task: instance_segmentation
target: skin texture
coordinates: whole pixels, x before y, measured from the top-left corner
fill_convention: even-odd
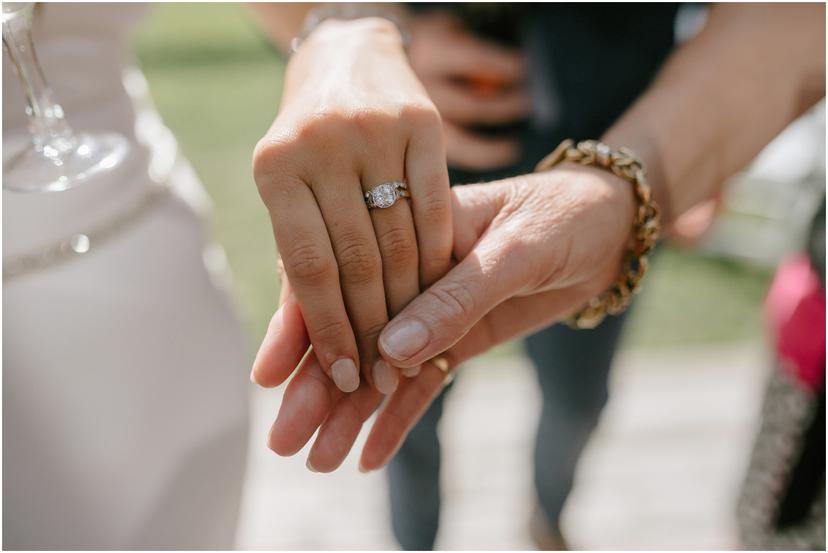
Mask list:
[[[464,260],[420,297],[429,300],[424,310],[402,310],[428,327],[438,323],[444,332],[428,335],[429,347],[444,353],[451,366],[513,335],[512,326],[502,324],[517,315],[524,321],[519,329],[526,332],[570,311],[608,286],[618,272],[633,214],[633,199],[630,187],[609,173],[586,167],[566,166],[552,172],[482,185],[470,185],[453,190],[455,222],[455,257]],[[339,394],[310,354],[286,390],[281,409],[269,436],[269,446],[280,455],[291,455],[303,447],[318,426],[322,425],[308,459],[309,465],[322,473],[335,469],[346,456],[363,423],[383,398],[366,386],[351,394]],[[404,380],[388,401],[375,426],[383,431],[370,433],[361,465],[369,471],[385,464],[412,423],[443,386],[443,374],[424,356],[416,355],[424,369],[416,378]],[[302,343],[300,318],[296,314],[292,290],[274,320],[292,321],[290,328],[271,325],[257,362],[274,382],[285,380],[292,373],[307,342]],[[500,306],[487,317],[487,303],[474,304],[476,296],[484,296]],[[527,251],[547,252],[526,264]],[[437,315],[451,311],[451,329]],[[601,220],[600,229],[586,227],[593,218]],[[590,242],[575,245],[585,233],[592,237]],[[534,209],[547,213],[546,217],[536,218]],[[457,344],[450,339],[467,336]],[[519,265],[523,270],[508,269]]]
[[[408,431],[443,386],[443,374],[428,360],[443,355],[451,367],[505,340],[517,337],[566,316],[608,285],[617,274],[632,220],[633,202],[629,184],[603,171],[564,164],[550,171],[451,191],[454,216],[454,257],[462,261],[410,303],[384,328],[379,339],[380,352],[390,364],[401,367],[423,365],[418,377],[405,380],[386,401],[371,430],[362,454],[361,465],[366,471],[381,467],[391,458]],[[693,207],[716,197],[726,179],[756,155],[783,127],[825,95],[825,14],[823,5],[747,5],[714,5],[704,31],[673,54],[655,83],[602,138],[612,146],[628,145],[647,163],[656,201],[667,208],[666,226]],[[345,457],[364,422],[382,399],[366,385],[348,396],[338,393],[311,354],[307,357],[286,390],[280,412],[270,434],[270,447],[282,455],[296,453],[320,427],[309,457],[309,466],[318,471],[333,471]],[[294,312],[291,290],[282,309],[287,311],[262,346],[260,372],[272,375],[273,382],[286,380],[300,360],[290,353],[304,350],[301,313]],[[420,345],[417,324],[424,328],[424,339]]]
[[[369,18],[352,21],[325,21],[307,38],[288,66],[281,109],[271,128],[255,149],[253,162],[254,178],[272,219],[274,235],[320,365],[344,392],[354,391],[359,385],[358,366],[364,380],[387,394],[394,390],[398,381],[398,371],[379,356],[375,340],[391,314],[398,312],[426,285],[445,273],[449,265],[452,241],[449,187],[439,114],[408,65],[397,28],[385,19]],[[397,201],[391,208],[367,210],[362,193],[381,183],[404,179],[408,182],[411,201]],[[273,382],[254,365],[252,380],[268,387]]]
[[[514,141],[484,138],[464,129],[463,125],[504,123],[524,116],[529,105],[523,90],[523,61],[516,53],[475,38],[442,12],[411,19],[402,9],[396,9],[396,18],[406,20],[412,32],[408,59],[428,91],[428,96],[400,61],[396,30],[385,21],[323,24],[308,38],[290,64],[283,109],[254,154],[254,175],[272,216],[274,233],[284,255],[288,275],[301,271],[303,278],[295,285],[324,369],[344,391],[352,391],[358,382],[342,375],[342,358],[355,360],[368,383],[373,383],[379,356],[370,346],[384,322],[381,295],[385,293],[385,311],[393,316],[424,287],[446,273],[451,239],[446,212],[447,194],[444,160],[430,166],[422,158],[443,160],[442,144],[434,135],[440,122],[428,97],[435,98],[445,119],[441,129],[448,144],[448,158],[460,166],[481,169],[510,164],[519,153]],[[340,211],[344,199],[334,180],[349,172],[347,167],[317,160],[318,151],[325,148],[333,158],[354,144],[364,151],[345,154],[362,174],[362,188],[397,178],[401,171],[385,161],[408,157],[405,169],[423,182],[412,218],[403,205],[371,212],[379,253],[379,262],[363,216],[362,225],[351,225],[350,216],[335,218],[330,213]],[[308,4],[253,4],[275,44],[286,51],[312,6]],[[323,282],[305,282],[319,278],[321,258],[331,259],[331,253],[337,266],[342,299],[337,302],[331,274],[324,279],[326,294],[313,293]],[[396,371],[385,370],[379,388],[388,393],[397,385]],[[314,211],[309,194],[291,190],[291,180],[302,180],[310,189],[320,209]],[[264,386],[271,386],[267,373],[260,373],[255,362],[250,379]],[[330,239],[326,245],[316,211],[320,212]],[[395,275],[378,286],[377,264],[384,275]],[[358,213],[354,195],[344,213]],[[420,368],[414,365],[402,371],[405,376],[414,376]],[[345,327],[346,318],[351,323],[353,340]],[[296,237],[311,234],[311,244]],[[354,71],[353,66],[370,68],[374,71]],[[347,81],[351,87],[343,90],[337,85]],[[417,240],[411,227],[418,225]],[[388,146],[377,151],[377,142]],[[369,89],[379,93],[360,94]],[[306,91],[302,83],[313,85]],[[407,151],[398,153],[404,143]]]

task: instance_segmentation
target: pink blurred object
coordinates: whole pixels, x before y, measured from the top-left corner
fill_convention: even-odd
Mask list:
[[[797,379],[811,389],[815,389],[823,385],[825,373],[826,343],[826,310],[825,291],[807,256],[803,254],[786,259],[780,264],[771,286],[765,305],[765,312],[775,344],[777,354],[785,367],[792,372]]]

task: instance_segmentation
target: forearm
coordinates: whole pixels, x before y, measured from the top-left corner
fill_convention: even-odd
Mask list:
[[[613,147],[627,146],[640,155],[648,166],[649,177],[656,201],[666,208],[667,223],[692,206],[713,196],[724,184],[727,178],[743,167],[790,122],[824,96],[825,66],[825,48],[824,5],[736,5],[722,4],[713,7],[707,25],[700,35],[682,47],[670,58],[653,85],[602,138]]]

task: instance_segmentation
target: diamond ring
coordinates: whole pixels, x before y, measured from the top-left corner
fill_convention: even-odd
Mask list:
[[[366,203],[369,209],[376,208],[382,209],[391,207],[399,198],[408,198],[410,195],[405,181],[394,181],[381,184],[364,193]]]

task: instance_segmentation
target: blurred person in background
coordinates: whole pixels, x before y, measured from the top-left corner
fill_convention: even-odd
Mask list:
[[[9,549],[228,549],[234,542],[244,471],[248,436],[247,343],[225,286],[227,277],[220,248],[209,241],[204,220],[209,206],[206,194],[149,100],[146,82],[130,60],[127,38],[146,8],[135,4],[50,3],[35,5],[34,32],[38,57],[71,125],[80,130],[115,130],[129,139],[129,151],[122,165],[69,191],[41,193],[3,192],[3,369],[3,547]],[[3,64],[3,166],[29,142],[24,94],[7,55]],[[17,37],[26,48],[26,37]]]
[[[306,33],[326,19],[387,16],[404,27],[408,60],[441,116],[451,184],[492,181],[530,172],[552,145],[566,136],[599,136],[643,91],[673,47],[677,5],[631,6],[548,5],[496,4],[413,4],[393,7],[361,6],[346,3],[321,7],[311,5],[258,5],[276,44],[289,51],[292,38]],[[551,550],[566,547],[558,521],[572,486],[577,462],[607,400],[608,375],[627,314],[608,318],[594,329],[576,330],[559,323],[526,338],[526,350],[535,367],[543,399],[534,452],[534,481],[538,503],[530,528],[537,545]],[[393,531],[404,549],[432,549],[437,534],[440,510],[440,443],[437,429],[447,393],[436,398],[388,466]],[[608,55],[637,63],[612,65],[607,71],[583,71]],[[709,209],[702,215],[699,228],[686,232],[687,243],[702,232],[713,218]]]
[[[642,157],[653,186],[652,198],[606,168],[630,155],[599,144],[563,145],[555,152],[573,160],[592,151],[584,160],[594,168],[566,162],[542,172],[505,178],[497,182],[453,190],[453,254],[459,264],[401,310],[379,335],[379,353],[388,365],[412,372],[395,384],[368,437],[360,461],[363,470],[380,468],[392,457],[410,429],[444,387],[444,372],[496,344],[567,316],[604,291],[618,278],[633,222],[659,225],[651,201],[662,207],[662,224],[668,228],[697,205],[711,206],[727,179],[757,154],[785,126],[824,96],[824,6],[744,6],[716,5],[703,32],[670,55],[651,87],[645,86],[671,47],[673,13],[658,26],[648,12],[666,7],[642,7],[635,21],[648,28],[620,41],[628,25],[618,25],[620,12],[584,45],[577,40],[585,31],[575,20],[543,19],[543,6],[529,21],[540,24],[540,36],[549,42],[573,34],[556,52],[555,63],[571,69],[570,79],[592,85],[572,89],[571,103],[563,102],[562,118],[589,114],[625,97],[625,84],[636,89],[618,109],[625,111],[619,120],[611,114],[593,134],[615,147],[624,145]],[[319,430],[307,461],[311,470],[333,471],[348,452],[360,428],[383,398],[365,385],[345,396],[325,376],[326,368],[310,354],[286,389],[280,412],[270,434],[270,446],[280,454],[294,454]],[[292,89],[334,91],[336,80],[318,80],[336,73],[334,67],[356,68],[360,78],[351,84],[388,82],[409,70],[393,65],[408,62],[402,54],[405,34],[362,13],[354,23],[342,13],[318,24],[306,33],[288,70],[284,110],[296,109]],[[279,117],[256,155],[260,169],[256,179],[266,203],[291,193],[271,178],[288,168],[286,152],[329,151],[350,141],[371,148],[361,129],[373,114],[335,94],[324,110],[307,112],[318,132],[327,118],[338,130],[334,133],[303,133],[303,126],[282,128]],[[293,372],[310,341],[318,349],[303,303],[309,295],[308,274],[287,269],[283,301],[253,367],[257,381],[277,385]],[[418,87],[405,92],[405,80],[389,94],[399,109],[415,105],[424,110]],[[824,464],[806,478],[817,507],[824,498]],[[359,66],[357,53],[385,51],[384,63]],[[360,265],[370,257],[357,261],[340,256],[334,264],[317,264],[314,268]],[[661,39],[639,53],[634,42]],[[555,142],[531,141],[546,154]],[[323,252],[305,250],[306,259],[322,260]],[[565,126],[563,136],[581,136],[577,127]],[[640,80],[626,81],[627,74],[647,69]],[[593,51],[602,41],[609,41],[614,48]],[[636,234],[636,240],[651,240],[653,233]],[[297,275],[305,290],[293,292]],[[413,536],[427,544],[434,535]],[[500,153],[509,152],[509,144],[500,141]],[[584,7],[598,21],[603,16]],[[580,101],[591,96],[597,103]]]
[[[749,549],[825,549],[825,415],[825,361],[826,357],[825,296],[825,198],[822,197],[801,250],[785,259],[778,267],[765,303],[765,314],[774,356],[774,367],[766,387],[760,426],[739,500],[737,514],[744,545]]]

